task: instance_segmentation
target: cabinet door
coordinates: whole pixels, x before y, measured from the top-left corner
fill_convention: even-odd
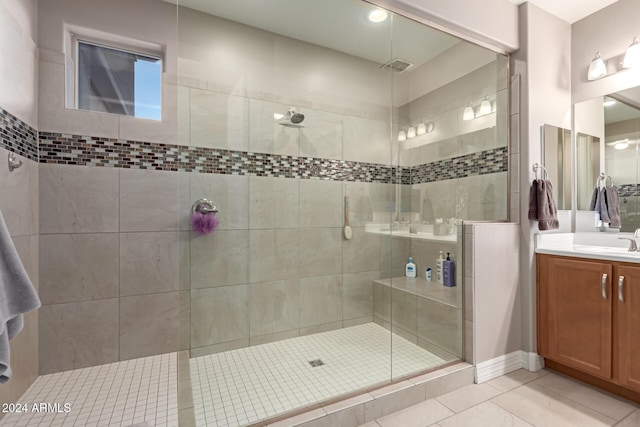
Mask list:
[[[544,357],[606,379],[611,378],[612,324],[612,301],[611,286],[612,266],[607,263],[558,258],[550,258],[548,265],[548,354]]]
[[[618,337],[617,359],[618,363],[618,380],[621,384],[640,392],[640,267],[624,266],[617,266],[614,282],[614,297],[617,302],[617,320],[616,324]]]

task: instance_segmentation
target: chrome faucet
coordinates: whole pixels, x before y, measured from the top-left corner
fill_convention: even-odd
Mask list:
[[[636,238],[640,238],[640,228],[637,228],[634,233],[633,238],[619,237],[619,239],[628,240],[630,241],[630,243],[628,251],[631,252],[638,252],[639,250],[637,244],[635,240]]]

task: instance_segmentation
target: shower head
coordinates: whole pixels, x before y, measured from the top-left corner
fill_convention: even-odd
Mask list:
[[[297,113],[293,107],[291,107],[284,116],[279,122],[279,124],[284,126],[291,127],[295,127],[299,128],[305,126],[301,124],[304,120],[305,116],[301,113]]]

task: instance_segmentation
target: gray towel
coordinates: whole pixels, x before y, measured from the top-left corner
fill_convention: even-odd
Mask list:
[[[538,186],[538,179],[532,181],[532,183],[530,188],[528,218],[530,220],[538,221],[538,200],[537,196]]]
[[[554,198],[552,185],[549,180],[534,180],[530,191],[529,214],[529,219],[537,220],[539,230],[544,230],[559,229],[559,222],[557,216],[557,210]]]
[[[590,210],[594,211],[599,213],[601,221],[604,223],[610,223],[610,218],[608,208],[606,200],[606,188],[601,188],[595,187],[592,197],[590,205]]]
[[[610,228],[621,228],[621,224],[619,202],[619,194],[617,188],[612,186],[608,186],[603,189],[606,211]]]
[[[40,300],[25,270],[14,246],[13,241],[0,211],[0,383],[6,383],[11,377],[9,341],[21,331],[23,326],[22,314],[40,307]]]

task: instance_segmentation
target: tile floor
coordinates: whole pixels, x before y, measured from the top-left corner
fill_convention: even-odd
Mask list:
[[[389,331],[374,323],[367,324],[274,342],[267,344],[189,359],[196,426],[233,426],[249,424],[302,407],[389,381],[393,365],[393,376],[397,378],[436,367],[445,363],[443,359],[394,334],[392,339]],[[312,367],[308,361],[321,359],[324,365]]]
[[[7,413],[0,421],[0,426],[13,427],[30,426],[55,426],[68,427],[114,426],[122,427],[145,422],[147,426],[168,427],[178,426],[177,369],[177,353],[171,353],[75,370],[39,376],[17,403],[26,404],[26,412]],[[41,412],[34,410],[42,403],[52,404]],[[65,404],[69,404],[69,410],[65,411]]]
[[[528,427],[582,427],[601,426],[640,427],[640,405],[609,394],[559,374],[544,370],[534,373],[523,370],[519,370],[485,383],[467,386],[453,392],[431,399],[363,425],[360,427],[501,427],[505,426]]]

